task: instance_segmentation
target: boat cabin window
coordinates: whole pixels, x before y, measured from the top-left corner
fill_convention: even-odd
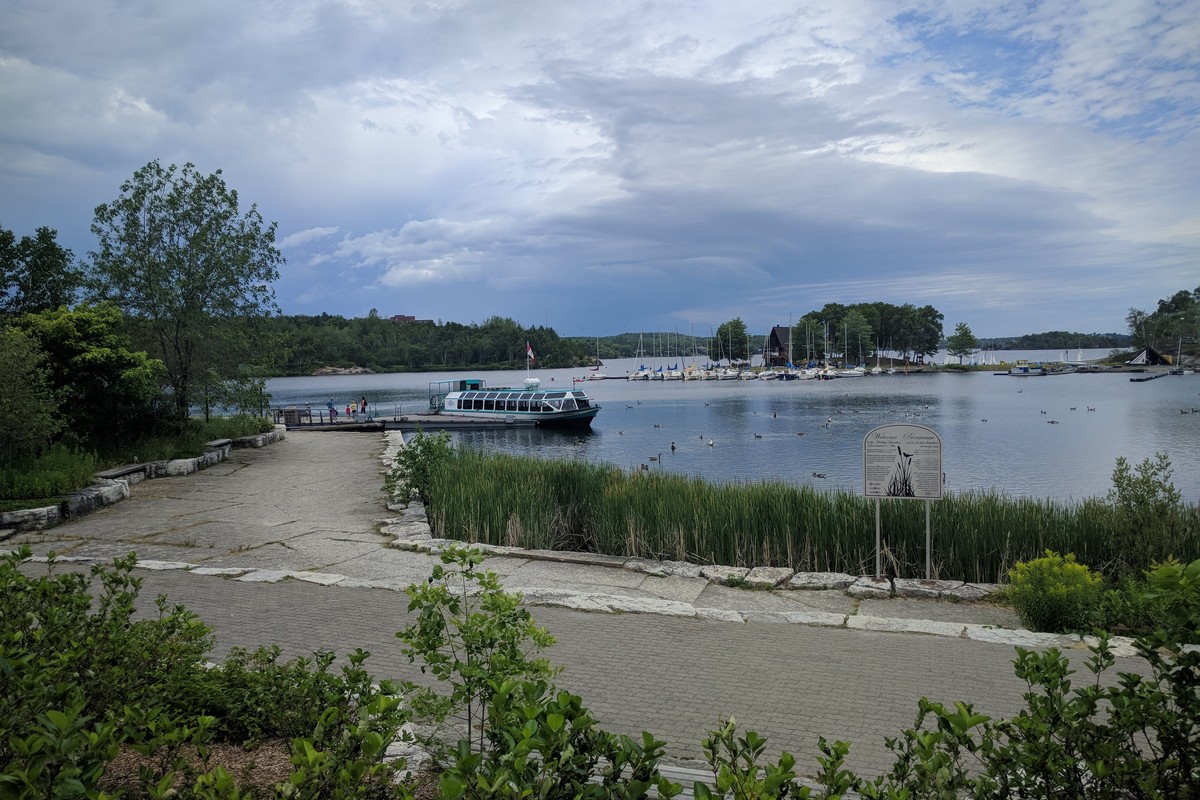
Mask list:
[[[490,411],[495,411],[495,399],[485,399],[483,402],[483,410]]]
[[[532,398],[533,402],[540,402],[545,399],[545,395],[543,392],[538,394],[534,394]]]
[[[517,410],[517,400],[513,399],[511,397],[505,401],[506,410],[511,412]]]
[[[562,401],[562,410],[576,410],[576,402],[574,398],[568,397]]]
[[[559,411],[562,401],[556,399],[554,400],[547,400],[543,402],[543,411]]]

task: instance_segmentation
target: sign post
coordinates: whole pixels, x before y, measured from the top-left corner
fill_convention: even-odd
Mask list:
[[[929,427],[906,424],[892,424],[878,427],[868,432],[864,438],[864,496],[876,498],[876,578],[881,577],[881,499],[917,499],[926,501],[926,579],[931,578],[932,565],[931,502],[943,498],[942,442],[939,435]]]

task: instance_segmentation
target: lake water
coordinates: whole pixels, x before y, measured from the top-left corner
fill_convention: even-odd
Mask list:
[[[876,426],[897,423],[919,424],[935,430],[942,439],[947,492],[995,490],[1011,495],[1073,500],[1105,495],[1119,455],[1135,464],[1159,452],[1168,454],[1174,470],[1173,481],[1187,502],[1200,502],[1200,410],[1200,375],[1169,376],[1143,383],[1132,383],[1128,374],[1084,374],[1023,378],[978,373],[888,375],[826,381],[727,381],[661,382],[595,381],[578,384],[603,407],[588,434],[522,429],[457,434],[465,445],[516,454],[606,462],[635,471],[640,465],[720,481],[782,480],[832,490],[863,491],[863,437]],[[480,376],[494,386],[521,386],[525,371],[277,378],[267,381],[273,407],[310,403],[315,411],[332,399],[341,407],[364,395],[383,416],[425,409],[429,380]],[[587,370],[533,370],[544,388],[571,388],[573,378]],[[603,373],[620,376],[639,366],[632,359],[606,361]],[[997,353],[998,358],[1062,359],[1062,350],[1049,353]],[[1107,351],[1083,351],[1084,358],[1099,358]]]

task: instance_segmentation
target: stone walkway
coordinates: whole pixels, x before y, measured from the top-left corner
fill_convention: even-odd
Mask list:
[[[873,775],[891,763],[882,741],[912,724],[922,695],[946,702],[969,699],[983,714],[1012,715],[1020,706],[1024,685],[1012,675],[1013,644],[1068,647],[1074,660],[1087,655],[1076,639],[1018,632],[1011,612],[982,604],[895,598],[854,598],[841,591],[751,591],[720,586],[701,578],[661,577],[596,559],[547,562],[530,553],[489,557],[487,567],[500,575],[506,588],[524,592],[536,616],[559,640],[548,655],[565,669],[558,683],[581,695],[606,729],[636,735],[646,729],[668,742],[668,758],[677,764],[697,764],[702,736],[728,714],[770,739],[770,753],[784,749],[796,754],[802,772],[814,772],[818,737],[852,740],[850,766]],[[133,550],[140,556],[144,606],[161,593],[197,612],[215,631],[218,657],[232,647],[278,643],[290,657],[327,647],[343,654],[359,647],[374,653],[368,665],[378,677],[419,679],[393,635],[410,621],[402,588],[428,577],[435,554],[388,547],[396,520],[382,493],[383,438],[379,434],[292,432],[285,441],[260,450],[234,450],[229,460],[191,476],[142,482],[133,487],[130,500],[45,532],[18,534],[5,545],[29,544],[39,557],[52,550],[74,561],[105,561]],[[1140,661],[1122,656],[1117,669],[1140,672]],[[591,613],[590,609],[641,613]]]

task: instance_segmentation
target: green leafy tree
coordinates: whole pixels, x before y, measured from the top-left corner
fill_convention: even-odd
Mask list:
[[[954,333],[947,339],[947,351],[950,356],[958,358],[960,365],[964,357],[970,355],[978,350],[980,344],[968,325],[963,322],[958,322],[955,327]]]
[[[29,334],[47,356],[46,373],[49,387],[62,404],[61,414],[68,431],[94,447],[108,448],[136,438],[155,429],[162,418],[161,402],[164,371],[162,362],[130,349],[120,311],[112,305],[82,306],[72,310],[63,307],[21,317],[17,324]]]
[[[0,329],[0,375],[5,376],[0,382],[0,457],[6,465],[41,452],[62,427],[63,422],[58,413],[59,405],[57,395],[50,386],[45,365],[46,356],[38,347],[35,339],[23,331],[9,327]]]
[[[72,303],[81,282],[81,273],[75,265],[71,251],[60,246],[56,241],[57,231],[46,227],[39,227],[33,237],[24,236],[18,241],[13,233],[0,227],[0,312],[14,315],[51,309]]]
[[[236,336],[239,322],[276,311],[271,283],[277,279],[284,259],[275,246],[276,223],[265,225],[256,205],[240,213],[237,192],[227,187],[220,171],[205,176],[192,164],[164,167],[154,160],[135,172],[132,179],[122,184],[120,198],[96,208],[92,230],[99,239],[98,251],[91,253],[90,296],[114,301],[127,315],[146,320],[154,354],[164,362],[178,418],[186,418],[198,390],[212,381],[232,378],[232,364],[245,362],[255,348],[248,335]],[[219,331],[226,337],[219,354],[205,346]]]
[[[710,356],[719,360],[732,359],[740,359],[745,360],[750,358],[748,334],[744,321],[739,317],[720,325],[717,329],[714,338],[709,345]]]
[[[1200,338],[1200,286],[1191,291],[1180,290],[1169,298],[1159,300],[1155,311],[1150,313],[1131,307],[1125,319],[1135,348],[1150,347],[1171,355],[1186,345],[1189,351],[1193,351]]]
[[[842,321],[841,338],[841,346],[845,364],[853,363],[862,364],[867,356],[872,353],[872,340],[874,332],[866,315],[856,308],[848,311]]]

